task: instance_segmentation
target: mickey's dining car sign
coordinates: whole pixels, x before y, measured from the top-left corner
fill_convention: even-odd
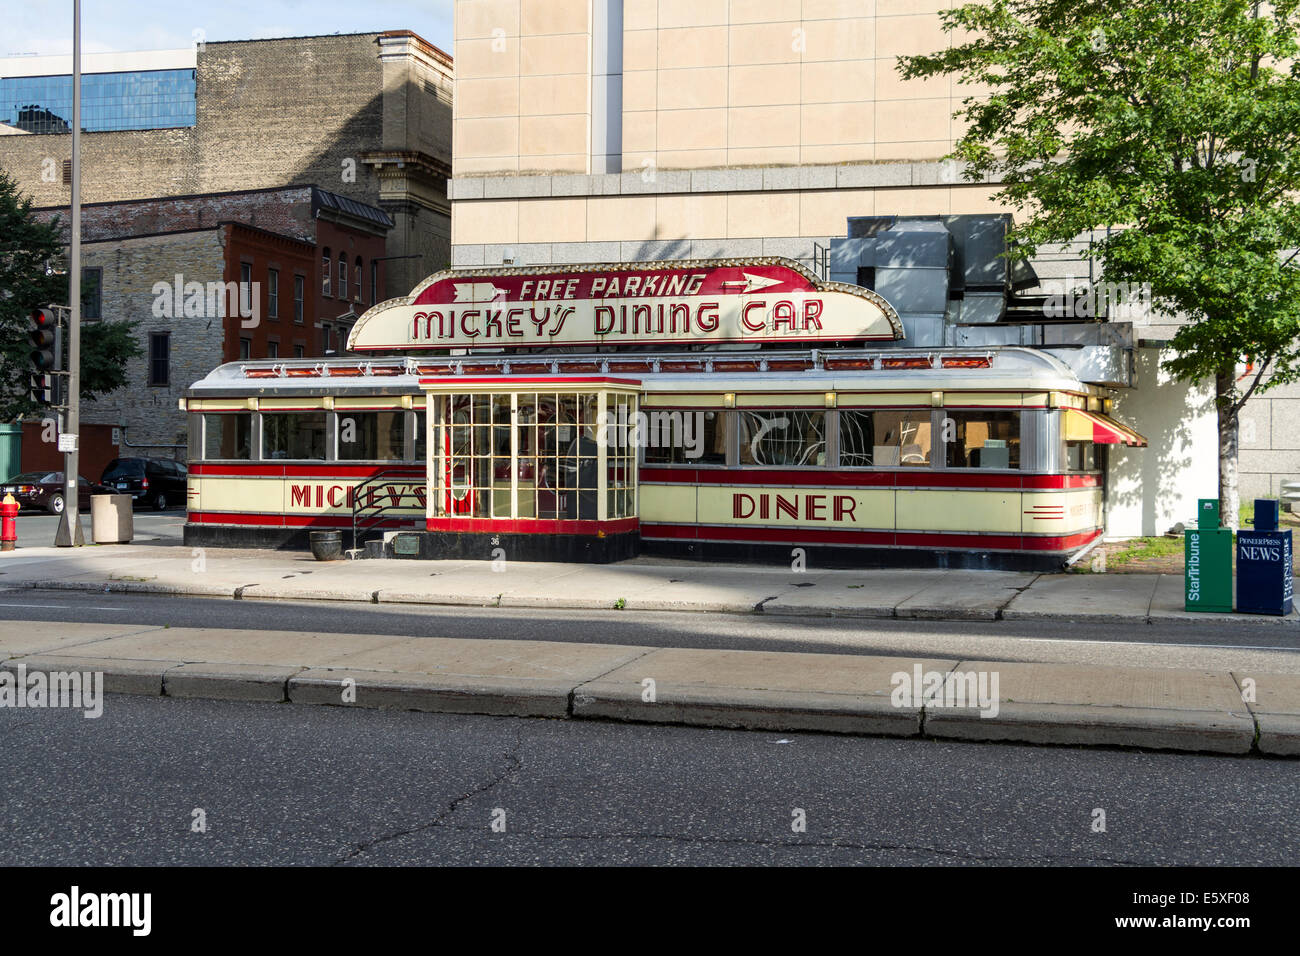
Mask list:
[[[575,346],[895,340],[904,335],[895,310],[878,294],[853,285],[821,281],[793,260],[767,259],[610,264],[569,267],[502,268],[489,271],[451,271],[434,274],[405,298],[389,300],[369,309],[354,326],[348,345],[353,351]]]

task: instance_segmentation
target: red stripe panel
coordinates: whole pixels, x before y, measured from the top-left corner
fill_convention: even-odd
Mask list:
[[[395,477],[411,477],[423,479],[425,475],[425,467],[421,465],[348,465],[337,462],[323,462],[314,464],[283,464],[261,463],[237,464],[216,464],[196,463],[189,468],[189,474],[200,477],[256,477],[293,478],[297,477],[316,478],[327,480],[342,478],[370,478],[384,472],[393,472]]]
[[[810,529],[753,528],[740,526],[705,526],[644,524],[641,535],[648,539],[795,544],[835,544],[851,546],[874,546],[942,548],[962,551],[983,550],[1037,551],[1050,552],[1072,550],[1089,542],[1101,533],[1100,529],[1067,536],[968,534]]]
[[[303,527],[337,529],[353,527],[351,517],[346,515],[291,515],[207,512],[189,512],[188,523],[265,527]],[[373,524],[367,522],[366,531],[375,528],[393,529],[418,527],[418,517],[403,519],[384,519]]]
[[[430,531],[484,533],[571,534],[594,535],[600,532],[617,533],[636,531],[639,526],[639,518],[631,517],[600,522],[596,520],[554,519],[433,518],[426,519],[426,528]]]
[[[1061,490],[1096,487],[1100,482],[1097,475],[1023,475],[983,473],[977,470],[963,471],[848,471],[797,469],[757,469],[695,468],[645,465],[641,467],[640,480],[642,484],[723,485],[781,485],[855,487],[940,487],[1007,488],[1026,490]]]

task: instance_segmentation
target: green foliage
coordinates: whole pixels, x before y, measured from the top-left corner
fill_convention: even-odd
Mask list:
[[[57,226],[39,222],[31,215],[31,199],[19,193],[16,182],[0,169],[0,421],[11,421],[39,409],[28,398],[31,345],[28,336],[30,314],[34,309],[67,299],[67,276],[47,274],[47,267],[58,267],[64,257]]]
[[[1254,388],[1280,384],[1300,377],[1300,269],[1289,251],[1300,248],[1300,43],[1297,38],[1297,0],[1279,0],[1268,7],[1248,0],[989,0],[940,14],[955,45],[932,55],[902,58],[899,71],[908,78],[949,74],[992,93],[965,98],[960,115],[970,124],[952,156],[968,163],[968,179],[1001,178],[1001,196],[1023,215],[1012,235],[1026,257],[1043,244],[1065,242],[1092,230],[1111,230],[1095,244],[1104,282],[1149,284],[1156,314],[1184,320],[1172,343],[1177,355],[1167,366],[1181,380],[1220,376],[1219,404],[1232,418]],[[1253,361],[1256,379],[1244,393],[1235,388],[1236,366]],[[1264,371],[1271,370],[1271,382],[1259,385]]]
[[[28,394],[31,348],[28,335],[30,313],[36,308],[68,302],[69,283],[67,274],[54,274],[51,270],[66,270],[66,258],[58,220],[45,224],[33,217],[31,199],[19,193],[16,181],[0,169],[0,421],[12,421],[44,410],[30,401]],[[81,360],[81,397],[89,400],[127,385],[126,362],[144,353],[133,333],[138,321],[99,321],[82,325]]]

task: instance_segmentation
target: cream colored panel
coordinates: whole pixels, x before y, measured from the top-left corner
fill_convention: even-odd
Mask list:
[[[799,103],[801,98],[800,67],[797,63],[785,63],[750,66],[733,66],[729,71],[727,95],[729,106],[736,107],[778,105]]]
[[[518,99],[520,113],[526,116],[537,115],[588,113],[589,78],[584,74],[561,75],[534,77],[521,84]],[[460,96],[458,83],[456,95]],[[561,153],[566,150],[554,150]]]
[[[946,140],[950,136],[951,100],[944,99],[876,102],[875,128],[876,138],[879,143],[892,142],[912,142]]]
[[[873,62],[868,60],[861,61],[805,62],[799,67],[800,99],[804,104],[868,100],[878,98],[878,94],[873,95],[877,87]]]
[[[725,235],[727,220],[727,196],[723,194],[700,194],[690,195],[667,195],[656,197],[656,239],[719,238]]]
[[[658,25],[660,29],[664,29],[713,25],[725,25],[728,21],[728,0],[659,0]]]
[[[478,200],[455,203],[452,221],[453,242],[458,244],[473,243],[498,243],[518,241],[519,202],[515,200]]]
[[[698,110],[660,111],[658,118],[658,137],[660,149],[664,151],[681,151],[697,149],[725,149],[727,132],[727,109],[700,109]]]
[[[656,86],[659,74],[652,70],[637,70],[623,73],[623,110],[628,111],[653,110],[659,107]]]
[[[657,113],[652,110],[647,111],[625,111],[623,115],[622,130],[622,148],[625,153],[640,151],[653,152],[657,144]]]
[[[516,75],[519,65],[520,42],[512,37],[490,39],[460,40],[456,43],[456,64],[457,82],[488,77],[512,77]]]
[[[724,67],[707,67],[695,69],[661,70],[658,74],[658,109],[665,110],[726,107],[728,103],[728,70]]]
[[[800,152],[800,162],[811,165],[830,165],[871,161],[877,158],[874,144],[870,143],[849,144],[802,146]],[[831,232],[842,232],[841,228]]]
[[[518,242],[524,243],[563,242],[577,242],[586,240],[586,199],[569,199],[523,200],[519,204],[518,233]]]
[[[799,198],[797,193],[735,193],[728,196],[727,238],[781,236],[796,235],[799,227]]]
[[[910,189],[881,189],[876,191],[876,215],[947,215],[950,207],[950,189],[945,187],[926,187]],[[877,149],[879,155],[879,143]]]
[[[526,36],[531,35],[586,33],[589,28],[590,0],[521,0],[521,33]]]
[[[727,150],[727,165],[744,166],[791,166],[799,164],[800,148],[794,145],[779,147],[734,148]]]
[[[849,19],[829,20],[805,22],[803,28],[805,34],[802,61],[807,62],[857,60],[871,59],[875,54],[874,20],[864,17]]]
[[[830,104],[804,105],[801,110],[801,138],[804,146],[851,143],[868,143],[874,140],[873,117],[873,104],[869,102],[847,102]]]
[[[658,33],[658,65],[660,69],[695,68],[727,65],[727,29],[724,25],[678,29],[661,29]],[[625,59],[625,69],[629,68]]]
[[[624,35],[623,64],[625,72],[639,70],[656,70],[657,64],[659,35],[657,30],[637,30],[625,29]]]
[[[875,22],[875,46],[874,55],[881,58],[894,58],[899,56],[934,53],[948,48],[948,38],[944,32],[939,18],[932,13],[920,13],[886,18],[879,10]]]
[[[798,63],[801,59],[800,45],[806,43],[806,30],[797,20],[778,23],[769,23],[731,26],[725,41],[730,43],[730,62],[734,65],[745,65],[783,63]]]
[[[837,399],[838,407],[931,407],[931,393],[926,392],[899,392],[891,393],[869,392],[865,393],[839,392]]]
[[[461,44],[467,40],[498,36],[517,36],[519,32],[520,14],[519,16],[520,0],[460,0],[456,3],[455,18],[455,30],[457,65],[459,72]]]
[[[584,114],[558,116],[535,116],[521,117],[519,121],[519,151],[521,166],[526,167],[530,164],[527,157],[574,154],[582,152],[588,142],[588,116]]]
[[[512,117],[519,112],[519,84],[516,77],[467,80],[458,80],[455,89],[457,117],[463,121],[476,118],[499,117]]]
[[[846,227],[846,217],[854,215],[873,215],[875,211],[875,193],[871,190],[825,190],[799,193],[800,211],[799,236],[822,236],[843,234]]]
[[[658,0],[623,0],[623,22],[625,31],[649,29],[655,29],[658,24]]]
[[[730,0],[728,14],[730,24],[753,24],[771,22],[780,22],[798,20],[801,15],[801,0]],[[865,1],[869,4],[870,0],[858,0],[859,8]],[[808,19],[807,15],[803,14],[804,18]]]
[[[809,407],[824,407],[824,397],[822,393],[813,394],[799,393],[737,393],[736,398],[736,407],[741,408],[780,407],[800,408]]]
[[[587,206],[587,241],[631,241],[655,238],[655,196],[606,197],[590,197]]]
[[[514,157],[518,154],[519,121],[514,116],[501,118],[457,119],[453,125],[458,158]]]
[[[667,149],[661,143],[661,147],[657,155],[657,166],[661,169],[684,169],[711,168],[727,164],[727,152],[725,148]]]
[[[958,489],[912,490],[899,494],[897,504],[897,530],[974,531],[993,533],[1019,533],[1021,525],[1021,493],[1017,491],[970,491]]]
[[[798,145],[800,133],[800,107],[792,105],[786,106],[734,107],[729,110],[728,147],[732,149],[745,148],[767,148]]]
[[[639,487],[639,518],[644,522],[695,524],[697,520],[696,488],[692,486],[657,485],[643,483],[647,473],[643,471],[641,476],[643,480]]]
[[[585,33],[547,36],[525,36],[521,39],[519,66],[521,76],[547,75],[581,73],[586,75],[588,60],[588,37]]]

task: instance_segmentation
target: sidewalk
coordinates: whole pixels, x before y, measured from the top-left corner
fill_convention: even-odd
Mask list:
[[[1298,612],[1285,617],[1184,612],[1181,576],[1146,574],[1038,574],[1013,572],[890,569],[795,572],[778,567],[713,565],[695,562],[642,559],[609,565],[474,561],[361,560],[324,563],[298,552],[246,551],[135,544],[77,549],[27,548],[0,555],[0,587],[124,591],[290,601],[328,600],[491,607],[700,611],[861,618],[1147,622],[1151,620],[1226,621],[1270,627],[1300,628]]]
[[[528,641],[425,638],[24,621],[0,623],[0,667],[11,672],[101,672],[108,693],[572,719],[595,719],[792,732],[808,731],[949,739],[1116,746],[1272,756],[1300,756],[1300,675],[1019,663],[753,651],[727,651]],[[910,696],[895,696],[898,675],[934,675],[937,683]],[[941,686],[945,675],[963,675],[987,693],[963,697]]]

